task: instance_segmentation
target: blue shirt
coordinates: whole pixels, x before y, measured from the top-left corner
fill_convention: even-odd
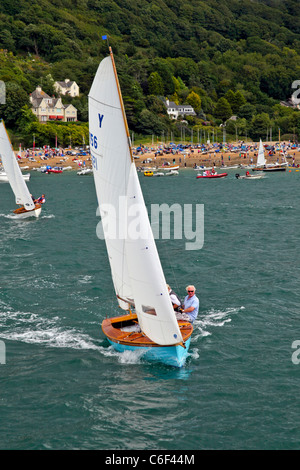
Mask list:
[[[187,309],[191,307],[194,307],[194,310],[190,312],[186,312],[191,318],[192,322],[193,321],[197,318],[199,307],[199,299],[194,294],[190,299],[188,295],[187,295],[184,300],[184,309]]]

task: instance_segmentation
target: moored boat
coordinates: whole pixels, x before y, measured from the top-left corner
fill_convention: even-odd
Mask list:
[[[246,173],[246,175],[241,175],[238,173],[235,174],[236,178],[239,179],[254,180],[266,178],[264,174],[259,174],[251,175],[248,170]]]
[[[202,174],[203,175],[199,174],[195,177],[197,178],[210,179],[222,178],[227,176],[229,174],[227,173],[220,173],[220,174],[208,172],[207,171]]]
[[[273,166],[257,167],[252,169],[252,171],[272,172],[282,171],[286,171],[287,166],[275,165]]]
[[[164,165],[158,168],[160,170],[179,170],[179,165]]]
[[[277,163],[275,164],[267,164],[264,153],[264,149],[263,146],[262,141],[260,138],[260,142],[258,154],[256,167],[252,168],[252,171],[269,172],[282,171],[286,171],[287,162],[283,162],[282,164]]]

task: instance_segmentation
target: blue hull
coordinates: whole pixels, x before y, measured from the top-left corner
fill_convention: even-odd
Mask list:
[[[150,347],[134,346],[126,345],[114,342],[107,338],[109,342],[118,352],[133,351],[138,351],[143,353],[141,356],[147,360],[164,363],[164,364],[176,367],[182,367],[185,363],[186,359],[188,355],[188,350],[190,345],[191,337],[185,343],[185,348],[179,345],[175,346],[162,346]]]

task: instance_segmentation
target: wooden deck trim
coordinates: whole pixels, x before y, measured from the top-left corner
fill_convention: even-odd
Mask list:
[[[155,343],[149,338],[141,332],[127,332],[123,331],[119,328],[115,328],[113,324],[124,322],[137,321],[137,314],[128,314],[103,320],[102,325],[102,330],[105,335],[111,341],[119,344],[123,344],[128,346],[143,347],[162,347],[162,345]],[[193,327],[191,323],[180,320],[178,322],[184,343],[189,339],[193,331]],[[178,345],[182,345],[182,341],[176,344]],[[176,345],[169,345],[169,347],[177,346]]]
[[[35,206],[35,208],[30,210],[30,211],[27,210],[23,207],[25,206],[20,207],[13,211],[16,214],[20,214],[25,213],[32,212],[37,209],[41,208],[41,205],[38,203],[36,203]]]

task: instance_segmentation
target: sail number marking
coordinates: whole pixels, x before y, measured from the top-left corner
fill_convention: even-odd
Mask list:
[[[94,149],[96,150],[98,147],[98,140],[96,135],[91,133],[89,133],[90,141],[90,146]],[[98,170],[97,159],[95,155],[92,155],[92,165],[95,170]],[[102,126],[102,123],[104,116],[99,113],[98,114],[98,120],[99,128],[103,127]]]
[[[98,146],[97,136],[92,134],[91,132],[90,134],[90,141],[91,147],[95,148],[96,150]]]

